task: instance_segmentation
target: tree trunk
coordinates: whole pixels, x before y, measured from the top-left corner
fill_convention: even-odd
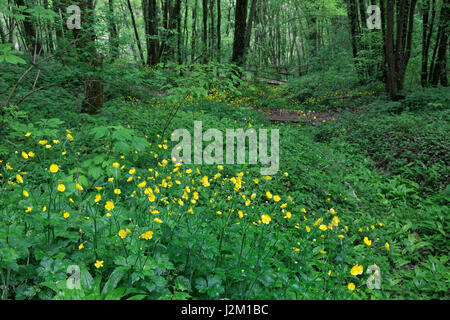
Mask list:
[[[114,0],[108,0],[109,9],[108,16],[109,22],[108,20],[109,26],[108,24],[109,30],[109,36],[110,50],[111,60],[113,61],[117,58],[119,54],[119,50],[118,35],[117,27],[115,22],[114,9]]]
[[[208,42],[207,36],[208,34],[207,26],[208,18],[208,0],[204,0],[202,1],[202,5],[203,17],[202,15],[203,21],[203,39],[202,37],[203,43],[203,51],[202,49],[203,60],[202,58],[203,63],[206,63],[208,59],[207,60]]]
[[[250,10],[247,24],[246,35],[246,50],[248,50],[250,46],[251,37],[254,19],[255,19],[256,12],[257,0],[252,0],[250,8]]]
[[[395,7],[395,0],[387,0],[386,15],[386,20],[385,59],[387,63],[386,80],[387,91],[391,100],[396,100],[400,98],[398,92],[403,90],[405,74],[410,57],[411,51],[412,36],[414,23],[414,13],[417,0],[398,0]],[[394,21],[395,12],[396,13],[396,25]],[[396,33],[394,39],[394,29],[396,26]]]
[[[81,17],[82,29],[72,29],[74,37],[77,41],[76,48],[80,63],[83,68],[82,73],[87,74],[84,78],[85,82],[85,99],[82,101],[81,112],[91,114],[91,115],[100,113],[103,105],[103,86],[101,82],[102,56],[97,54],[95,42],[96,36],[94,29],[94,0],[84,0],[79,2],[80,10],[84,13]]]
[[[217,59],[219,63],[221,60],[221,0],[217,0],[217,42]]]
[[[34,24],[29,13],[24,12],[25,20],[24,18],[23,25],[24,37],[26,48],[33,55],[34,51],[36,54],[40,53],[42,46],[41,40],[38,35],[37,32],[36,24]],[[18,6],[23,6],[27,7],[24,0],[14,0]]]
[[[127,4],[130,14],[132,22],[132,24],[136,40],[139,52],[139,53],[142,63],[145,63],[145,61],[141,44],[138,31],[137,28],[135,19],[132,7],[130,0],[127,0]]]
[[[247,19],[247,12],[248,0],[236,0],[235,19],[235,27],[233,47],[233,52],[231,62],[239,66],[243,66],[245,62],[246,35]]]

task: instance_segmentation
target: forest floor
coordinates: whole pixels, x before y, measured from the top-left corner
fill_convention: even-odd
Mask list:
[[[170,299],[411,299],[448,298],[450,274],[448,256],[449,202],[448,173],[448,105],[437,105],[431,113],[397,111],[405,105],[391,104],[376,97],[362,105],[354,101],[315,108],[312,104],[303,105],[283,97],[286,88],[263,86],[250,95],[233,96],[222,93],[175,103],[163,95],[140,100],[132,96],[112,96],[107,99],[102,114],[97,116],[81,115],[70,94],[62,89],[53,89],[35,94],[14,111],[0,137],[0,221],[4,227],[0,228],[0,271],[10,273],[9,282],[2,287],[2,297],[41,299],[93,298]],[[280,171],[275,176],[260,176],[260,165],[173,165],[170,159],[175,142],[170,141],[171,132],[182,127],[193,133],[194,122],[201,120],[204,127],[224,131],[231,128],[280,129]],[[75,264],[82,269],[82,290],[65,289],[66,268]]]

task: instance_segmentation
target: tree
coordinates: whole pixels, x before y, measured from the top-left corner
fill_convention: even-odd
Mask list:
[[[231,62],[239,66],[243,66],[245,62],[246,42],[247,13],[248,0],[236,0],[235,17],[235,26],[233,46],[233,50]]]
[[[103,57],[97,53],[95,42],[96,36],[94,29],[94,0],[81,0],[77,2],[83,14],[81,17],[81,29],[73,29],[73,34],[76,41],[76,49],[79,61],[78,62],[84,75],[84,98],[82,102],[81,113],[96,114],[100,113],[103,105],[103,86],[101,82],[101,72],[103,60]]]
[[[400,98],[399,93],[404,87],[404,78],[410,57],[411,51],[412,34],[414,25],[414,14],[417,0],[398,0],[396,4],[394,0],[387,0],[387,3],[385,12],[386,16],[385,21],[386,25],[385,48],[385,59],[387,64],[386,73],[386,89],[391,100],[396,100]]]

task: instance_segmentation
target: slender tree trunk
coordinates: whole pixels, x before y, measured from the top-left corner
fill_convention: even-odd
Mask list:
[[[208,28],[207,30],[208,23],[207,25],[208,19],[208,0],[203,0],[202,3],[203,17],[202,15],[203,21],[203,39],[202,37],[203,43],[203,48],[202,52],[203,56],[203,63],[206,63],[208,59],[207,60],[208,42]]]
[[[5,44],[6,42],[6,36],[5,32],[3,28],[2,22],[0,20],[0,37],[1,43]]]
[[[101,76],[101,72],[103,60],[101,55],[98,56],[95,43],[96,37],[94,29],[94,0],[83,0],[78,2],[82,13],[81,18],[82,29],[72,29],[74,37],[77,41],[76,48],[80,61],[80,63],[83,67],[82,73],[87,74],[84,78],[85,80],[85,97],[82,103],[81,109],[81,113],[96,114],[100,113],[103,105],[103,88]]]
[[[247,51],[250,47],[251,36],[252,32],[253,24],[255,18],[257,5],[257,0],[252,0],[251,2],[249,15],[247,24],[246,33],[246,49]]]
[[[247,12],[248,0],[236,0],[235,19],[235,27],[233,47],[233,52],[231,62],[239,66],[243,66],[245,62],[246,35],[247,19]]]
[[[42,42],[38,35],[36,25],[32,20],[30,14],[26,12],[24,12],[25,19],[23,21],[23,27],[25,44],[28,50],[33,54],[34,52],[39,53],[42,47]],[[27,6],[24,0],[14,0],[18,6],[22,6],[27,7]]]
[[[217,0],[217,42],[217,59],[219,63],[221,60],[221,0]]]
[[[195,0],[194,9],[193,7],[192,16],[192,22],[193,20],[192,27],[192,32],[191,51],[191,63],[194,63],[196,54],[196,50],[197,30],[197,16],[198,0]]]
[[[109,10],[108,15],[109,38],[110,50],[111,60],[113,61],[117,58],[119,54],[119,50],[118,35],[117,27],[115,22],[114,9],[114,0],[108,0],[108,8]]]
[[[440,81],[443,86],[448,86],[447,78],[446,61],[446,53],[448,45],[449,32],[450,22],[450,0],[444,0],[442,6],[441,13],[439,21],[439,26],[437,35],[437,39],[435,47],[435,53],[432,62],[431,78],[430,81],[432,86],[437,86]]]
[[[139,55],[141,59],[142,63],[145,63],[144,54],[143,56],[143,51],[140,40],[139,35],[137,28],[135,19],[132,6],[130,0],[127,0],[127,4],[130,14],[132,22],[132,24],[139,52]]]

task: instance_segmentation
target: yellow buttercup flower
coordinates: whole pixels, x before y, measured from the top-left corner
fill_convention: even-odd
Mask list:
[[[386,242],[385,245],[387,251],[390,251],[390,246],[388,242]]]
[[[63,217],[67,219],[68,218],[70,217],[70,214],[67,212],[66,211],[63,215]]]
[[[156,218],[154,218],[154,221],[159,224],[162,224],[164,222],[160,219]]]
[[[29,193],[25,190],[23,190],[23,193],[22,191],[24,197],[29,197]]]
[[[119,237],[122,237],[120,238],[125,239],[126,235],[127,237],[127,232],[124,230],[120,230],[118,233]]]
[[[368,246],[371,246],[372,242],[372,240],[369,240],[368,237],[366,237],[363,239],[364,243]]]
[[[81,243],[78,248],[78,250],[82,250],[84,248],[84,244],[82,243]]]
[[[50,172],[55,173],[56,173],[60,170],[59,169],[58,165],[54,164],[53,163],[50,167]]]
[[[143,239],[148,240],[152,239],[153,235],[153,232],[151,231],[147,231],[147,232],[142,234],[141,237]]]
[[[81,185],[77,183],[76,186],[77,190],[82,191],[84,190],[82,186]]]
[[[350,273],[355,276],[360,275],[363,273],[363,266],[361,265],[355,264],[357,265],[355,265],[351,268]]]
[[[104,261],[101,261],[97,260],[94,265],[96,265],[94,266],[98,269],[103,267]]]
[[[64,184],[59,184],[57,188],[59,190],[57,191],[63,192],[67,189],[66,188]]]
[[[353,283],[349,283],[348,285],[348,289],[352,291],[355,289],[355,284]]]
[[[24,159],[28,159],[29,157],[27,153],[23,151],[22,152],[21,154]]]
[[[273,197],[273,199],[275,202],[279,202],[281,200],[280,196],[276,195]]]
[[[114,193],[118,195],[122,194],[121,193],[121,189],[114,189]]]
[[[95,201],[97,204],[100,200],[101,202],[102,196],[100,194],[96,194],[94,202]]]
[[[107,201],[105,205],[105,208],[109,211],[113,210],[114,209],[114,205],[112,201]]]
[[[325,231],[327,230],[327,226],[323,224],[322,223],[319,227],[320,230]]]
[[[19,184],[22,184],[23,183],[23,179],[21,175],[20,174],[16,174],[16,179]]]
[[[267,224],[269,224],[271,221],[271,217],[268,215],[264,215],[260,217],[262,218],[261,219],[262,223]]]
[[[120,166],[121,165],[117,162],[115,162],[112,164],[113,168],[119,168]]]

